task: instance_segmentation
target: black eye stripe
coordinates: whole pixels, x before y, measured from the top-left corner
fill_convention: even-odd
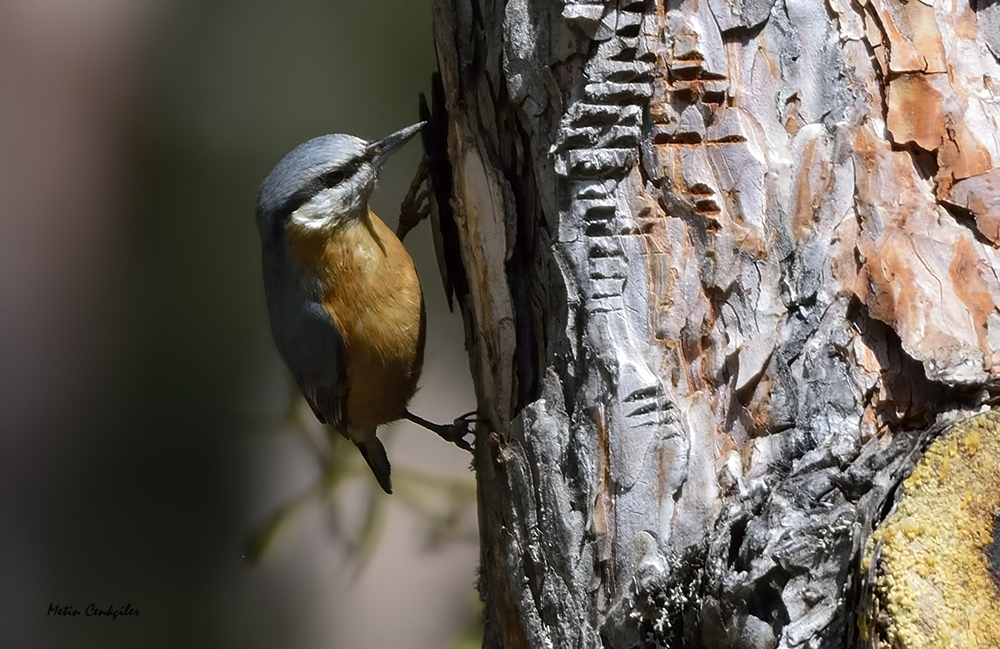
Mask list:
[[[329,188],[336,186],[346,179],[346,175],[344,171],[340,169],[335,169],[320,176],[320,181],[324,187]]]
[[[289,215],[321,191],[339,185],[355,174],[367,159],[365,157],[357,158],[338,168],[328,170],[314,177],[304,186],[288,198],[276,212],[276,222],[282,226]]]
[[[355,174],[361,166],[363,160],[359,159],[355,159],[340,167],[326,171],[316,179],[321,187],[329,188],[337,185],[343,182]]]

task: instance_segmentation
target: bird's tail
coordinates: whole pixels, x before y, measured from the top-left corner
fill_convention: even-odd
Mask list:
[[[382,489],[388,494],[392,493],[391,479],[390,474],[391,470],[390,463],[383,445],[373,432],[371,435],[366,435],[364,439],[354,441],[361,454],[369,466]]]

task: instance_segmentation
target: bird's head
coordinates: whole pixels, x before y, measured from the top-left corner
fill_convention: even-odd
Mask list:
[[[279,161],[262,182],[258,196],[256,213],[261,235],[265,242],[278,238],[287,226],[311,230],[330,230],[363,219],[367,213],[369,199],[376,183],[378,170],[386,159],[419,131],[424,123],[418,123],[375,142],[369,142],[350,135],[338,134],[320,136],[301,144]]]

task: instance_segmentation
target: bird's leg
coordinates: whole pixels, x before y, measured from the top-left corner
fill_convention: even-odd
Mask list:
[[[471,433],[470,424],[486,421],[479,417],[477,412],[473,411],[458,418],[451,424],[437,424],[426,420],[406,410],[405,418],[409,421],[436,433],[445,440],[453,443],[460,448],[472,452],[472,446],[463,438]]]
[[[426,154],[421,160],[409,189],[401,204],[399,220],[396,232],[397,237],[402,241],[408,232],[414,228],[421,221],[428,217],[430,212],[430,206],[428,200],[428,192],[424,185],[428,178],[428,167]]]

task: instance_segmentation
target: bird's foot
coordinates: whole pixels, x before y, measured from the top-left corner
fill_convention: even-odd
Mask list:
[[[430,212],[429,195],[425,185],[428,178],[428,167],[426,154],[421,160],[409,189],[400,206],[400,214],[396,232],[397,237],[402,241],[408,232],[429,216]]]
[[[460,448],[471,452],[473,450],[471,444],[463,438],[473,432],[470,426],[487,420],[479,417],[476,411],[469,412],[455,419],[452,424],[437,424],[424,419],[407,411],[406,418],[412,422],[436,433],[443,439],[454,444]]]

